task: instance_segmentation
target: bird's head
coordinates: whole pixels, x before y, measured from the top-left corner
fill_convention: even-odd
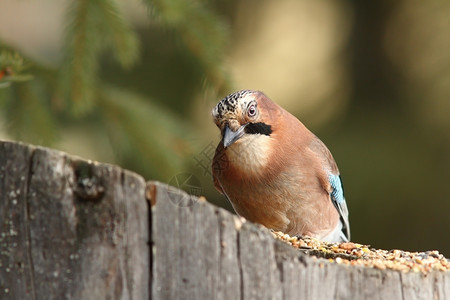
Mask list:
[[[221,131],[223,142],[225,148],[229,147],[245,135],[256,134],[270,136],[273,131],[273,127],[271,121],[274,117],[272,112],[276,111],[277,105],[267,98],[262,92],[249,90],[243,90],[231,94],[222,99],[212,110],[212,115],[215,123]]]

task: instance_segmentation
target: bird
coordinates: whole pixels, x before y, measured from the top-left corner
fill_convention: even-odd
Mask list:
[[[220,100],[212,110],[213,121],[220,130],[221,139],[216,149],[212,163],[212,174],[215,188],[227,198],[238,215],[252,222],[261,224],[270,229],[298,237],[309,236],[323,241],[337,243],[350,241],[350,230],[347,206],[341,177],[336,163],[331,153],[322,141],[308,129],[297,118],[267,97],[262,91],[242,90],[233,93]]]

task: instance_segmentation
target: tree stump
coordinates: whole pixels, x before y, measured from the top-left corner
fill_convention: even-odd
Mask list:
[[[378,269],[337,264],[322,258],[315,258],[273,238],[266,228],[246,222],[224,210],[162,183],[154,182],[145,183],[141,176],[115,166],[83,160],[54,150],[11,142],[0,142],[0,299],[296,299],[450,299],[450,272],[434,271],[427,274]]]
[[[142,177],[111,165],[94,163],[76,158],[57,151],[10,142],[0,142],[0,299],[148,299],[150,283],[149,278],[149,211],[144,196],[145,183]]]

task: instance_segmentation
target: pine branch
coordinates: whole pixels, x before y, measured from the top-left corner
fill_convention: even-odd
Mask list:
[[[223,59],[226,47],[226,42],[228,35],[228,29],[218,16],[208,9],[202,1],[170,0],[143,0],[149,7],[152,16],[163,25],[176,30],[191,53],[198,58],[203,66],[207,81],[211,82],[214,87],[220,91],[227,89],[229,84],[229,78],[223,65]]]
[[[109,0],[101,0],[100,4],[105,17],[106,26],[108,29],[107,34],[111,35],[108,42],[111,46],[116,58],[123,67],[130,67],[138,60],[139,54],[139,42],[136,35],[120,14],[116,2]]]
[[[69,23],[66,35],[67,39],[66,57],[62,76],[63,80],[62,91],[63,95],[67,97],[69,102],[75,113],[85,112],[92,107],[93,90],[97,82],[96,74],[98,67],[97,57],[101,49],[101,38],[97,21],[95,17],[99,13],[94,11],[96,10],[95,1],[87,0],[81,0],[77,1],[73,1],[68,11],[69,15]]]
[[[49,145],[53,143],[57,137],[57,127],[48,103],[46,100],[46,94],[41,91],[42,82],[38,80],[35,80],[27,82],[17,83],[11,86],[6,96],[7,100],[2,105],[2,109],[6,123],[6,131],[16,139],[31,143]]]
[[[69,10],[69,21],[67,36],[67,55],[64,64],[63,75],[62,94],[69,98],[70,107],[75,114],[82,114],[91,110],[95,102],[94,95],[94,90],[100,83],[97,77],[100,54],[110,48],[120,63],[124,66],[129,66],[136,61],[138,54],[138,44],[136,35],[129,27],[121,16],[114,0],[74,0]]]
[[[188,142],[191,134],[188,126],[165,110],[148,100],[126,91],[115,88],[105,87],[100,92],[99,98],[102,108],[99,112],[101,116],[102,123],[106,127],[115,152],[128,167],[145,174],[149,174],[155,178],[166,179],[183,170],[183,166],[186,156],[193,152],[193,147]],[[142,160],[136,160],[137,155]]]
[[[2,43],[0,43],[0,88],[2,88],[10,86],[11,82],[24,81],[32,80],[32,76],[23,72],[29,68],[29,63],[17,52],[4,47]]]

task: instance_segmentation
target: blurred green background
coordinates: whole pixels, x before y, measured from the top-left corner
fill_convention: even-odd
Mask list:
[[[168,182],[176,175],[185,172],[194,174],[201,183],[202,192],[211,202],[230,209],[230,204],[213,188],[209,165],[220,134],[211,120],[210,109],[225,95],[239,89],[260,89],[296,116],[328,145],[338,164],[344,181],[354,241],[386,249],[399,248],[414,251],[436,249],[450,257],[450,2],[445,0],[361,1],[326,0],[316,1],[297,0],[263,1],[140,0],[127,1],[99,0],[48,0],[30,1],[2,0],[0,8],[0,138],[48,146],[90,159],[117,164],[140,173],[146,178]]]

